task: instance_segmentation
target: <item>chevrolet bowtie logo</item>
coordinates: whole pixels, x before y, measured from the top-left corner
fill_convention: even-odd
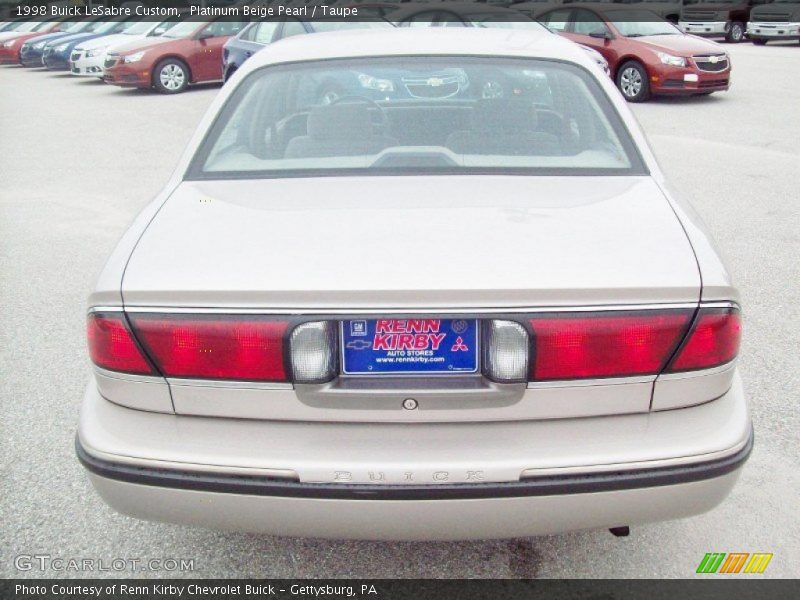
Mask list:
[[[346,344],[346,347],[351,349],[360,350],[365,349],[371,346],[371,343],[364,340],[354,340]]]

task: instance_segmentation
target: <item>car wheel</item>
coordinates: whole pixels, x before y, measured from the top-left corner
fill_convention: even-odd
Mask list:
[[[737,22],[733,22],[730,27],[726,36],[726,41],[730,43],[737,43],[741,42],[744,38],[744,27],[742,23]]]
[[[753,44],[761,46],[766,45],[767,41],[766,39],[753,39],[752,42]]]
[[[169,94],[179,93],[185,90],[189,82],[189,73],[188,68],[185,63],[177,59],[166,59],[158,64],[153,73],[154,85],[157,90],[162,93]]]
[[[636,61],[629,61],[622,65],[619,70],[617,76],[617,86],[627,101],[632,102],[642,102],[648,99],[650,95],[650,88],[647,73],[643,65]]]
[[[224,75],[223,80],[224,83],[228,81],[233,75],[236,72],[237,68],[235,67],[231,67],[226,71]]]

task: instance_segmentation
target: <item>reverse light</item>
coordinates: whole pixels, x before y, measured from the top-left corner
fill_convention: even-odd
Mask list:
[[[288,324],[284,321],[248,316],[212,316],[192,315],[141,314],[130,316],[136,337],[164,376],[168,377],[281,382],[288,380],[284,361],[284,338]]]
[[[92,313],[87,316],[87,338],[90,357],[93,363],[102,368],[114,371],[137,374],[153,374],[153,370],[139,348],[126,322],[122,313],[104,314]]]
[[[686,59],[684,57],[680,57],[661,52],[656,52],[659,59],[663,64],[680,67],[686,67],[687,63]]]
[[[329,320],[299,324],[292,332],[290,338],[290,352],[292,372],[294,381],[300,383],[322,383],[330,380],[335,376],[336,368],[336,328],[334,323]]]
[[[686,332],[692,312],[683,310],[667,311],[650,310],[615,313],[559,313],[534,317],[530,321],[534,337],[534,352],[530,380],[550,380],[616,377],[660,374]]]
[[[524,327],[517,322],[501,320],[491,320],[486,323],[484,330],[485,372],[489,379],[499,382],[511,382],[526,381],[528,372],[529,336]]]
[[[741,337],[741,321],[740,312],[733,308],[704,308],[699,311],[692,328],[667,371],[672,372],[688,371],[716,367],[731,362],[738,354]]]

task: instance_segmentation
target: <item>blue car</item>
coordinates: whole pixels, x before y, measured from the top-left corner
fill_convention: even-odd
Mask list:
[[[223,50],[223,77],[225,81],[251,56],[268,45],[285,38],[303,34],[351,29],[394,29],[393,25],[387,21],[352,22],[331,20],[319,20],[312,22],[300,21],[296,19],[277,20],[253,22],[226,43]]]
[[[35,37],[21,46],[20,53],[20,65],[27,67],[39,67],[43,66],[42,58],[45,46],[50,42],[60,40],[76,34],[92,31],[103,24],[99,19],[83,20],[71,22],[57,32]]]
[[[92,29],[47,42],[43,48],[42,63],[48,70],[70,70],[69,59],[72,51],[79,43],[105,36],[119,33],[129,27],[135,22],[129,19],[106,22],[97,22],[97,26]]]

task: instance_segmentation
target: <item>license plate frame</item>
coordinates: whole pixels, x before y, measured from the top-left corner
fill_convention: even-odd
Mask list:
[[[412,377],[474,375],[481,371],[481,328],[479,319],[445,318],[396,319],[392,318],[360,319],[347,319],[339,321],[340,359],[342,375],[362,377]]]

